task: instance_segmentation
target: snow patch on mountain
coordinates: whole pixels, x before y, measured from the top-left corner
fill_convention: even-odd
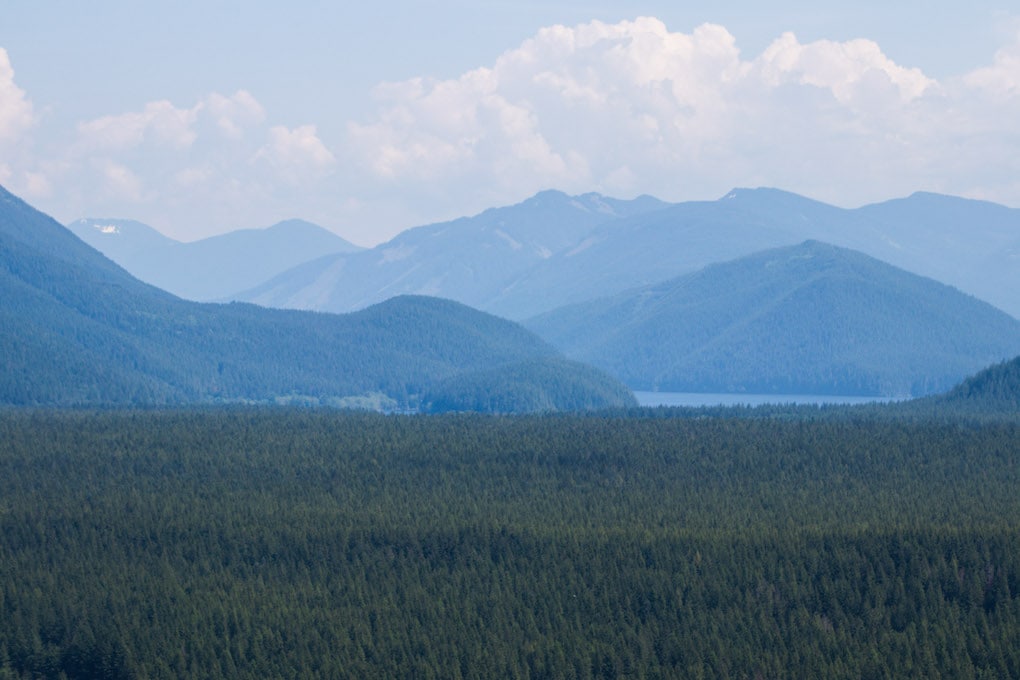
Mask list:
[[[518,251],[522,249],[523,245],[518,241],[504,231],[500,229],[495,229],[494,233],[508,243],[513,250]]]

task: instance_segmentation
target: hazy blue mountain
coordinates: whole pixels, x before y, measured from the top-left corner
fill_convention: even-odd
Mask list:
[[[229,299],[233,294],[261,283],[299,264],[326,254],[356,252],[362,249],[324,228],[302,220],[288,220],[264,229],[245,229],[191,242],[180,242],[166,237],[150,227],[130,220],[88,218],[75,221],[67,226],[73,233],[117,263],[139,279],[187,299],[205,301]]]
[[[136,259],[145,257],[146,252],[155,252],[181,245],[181,243],[164,235],[155,229],[138,221],[123,219],[82,218],[67,225],[68,229],[86,243],[126,269],[130,266],[134,268]]]
[[[521,410],[556,408],[578,402],[577,392],[595,388],[589,403],[601,406],[633,404],[633,398],[622,384],[566,361],[552,347],[518,325],[448,300],[403,296],[346,316],[264,308],[246,304],[206,304],[186,301],[136,279],[47,216],[0,188],[0,396],[0,404],[33,405],[128,404],[169,404],[246,401],[292,401],[333,404],[376,403],[401,408],[424,406],[447,397],[441,385],[462,373],[473,376],[483,369],[493,390],[503,390],[523,367],[544,366],[536,401],[519,396],[513,403]]]
[[[1020,319],[1020,210],[988,202],[921,192],[909,197],[863,207],[856,211],[881,238],[855,244],[846,238],[846,245],[857,248],[892,264],[950,284],[979,297]]]
[[[558,253],[523,277],[500,298],[483,309],[514,318],[656,282],[768,248],[797,244],[805,240],[818,240],[859,251],[912,272],[941,281],[984,299],[1020,319],[1020,211],[989,203],[919,192],[910,197],[850,210],[839,208],[774,189],[736,189],[717,201],[682,203],[651,214],[602,225],[577,247]]]
[[[409,230],[375,249],[350,256],[340,255],[309,261],[237,297],[271,306],[341,311],[357,309],[398,293],[439,294],[508,318],[523,319],[548,310],[650,284],[769,248],[796,244],[812,239],[854,249],[912,272],[951,284],[1020,318],[1020,211],[989,203],[925,193],[854,209],[843,209],[776,189],[735,189],[719,200],[666,204],[647,197],[629,203],[592,194],[576,197],[546,191],[519,205],[490,210],[475,217]]]
[[[854,251],[812,241],[795,246],[772,249],[606,298],[561,308],[526,321],[526,325],[573,358],[600,367],[638,390],[810,394],[920,395],[949,389],[965,376],[989,364],[1020,353],[1020,322],[990,305],[930,279],[911,274]]]
[[[355,310],[398,294],[424,294],[451,298],[478,308],[492,308],[492,301],[502,295],[507,287],[539,263],[582,241],[595,227],[617,219],[654,211],[667,205],[649,196],[627,201],[590,194],[572,196],[549,190],[516,205],[488,210],[478,215],[407,230],[386,243],[365,252],[324,257],[304,264],[242,294],[235,298],[268,306],[337,311]]]
[[[631,288],[655,283],[702,267],[772,247],[804,241],[807,231],[837,231],[849,224],[848,216],[840,209],[778,190],[761,189],[757,190],[734,190],[718,201],[693,201],[669,206],[654,212],[606,223],[572,246],[562,250],[521,277],[483,308],[509,318],[520,319],[560,306],[608,295]]]

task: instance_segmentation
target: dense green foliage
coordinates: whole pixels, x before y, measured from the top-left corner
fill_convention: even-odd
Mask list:
[[[129,412],[0,412],[0,677],[495,677],[867,677],[967,678],[1020,677],[1020,423],[981,425],[844,419],[677,418],[660,411],[626,417],[392,416],[234,409],[223,411]]]
[[[964,406],[970,411],[987,413],[994,412],[1020,414],[1020,356],[990,367],[965,380],[946,394],[939,397],[938,401],[944,404]]]
[[[557,310],[526,322],[529,327],[573,358],[602,368],[639,390],[797,394],[925,395],[949,389],[965,376],[988,365],[1020,353],[1020,322],[990,305],[937,282],[908,273],[856,252],[813,241],[797,246],[766,251],[665,282],[607,298]]]
[[[137,281],[49,218],[0,189],[0,392],[0,404],[33,405],[161,404],[213,402],[298,400],[313,403],[344,403],[380,392],[402,409],[417,408],[425,392],[441,398],[437,385],[465,371],[490,370],[527,361],[546,363],[545,401],[538,403],[519,396],[515,402],[523,411],[558,407],[571,401],[579,388],[554,349],[518,325],[449,301],[422,297],[400,297],[347,316],[270,309],[244,304],[216,305],[187,302]],[[629,399],[602,402],[597,394],[589,397],[596,406],[626,405]]]
[[[590,366],[565,360],[545,359],[540,361],[530,361],[461,373],[439,384],[433,393],[426,396],[424,410],[431,412],[467,411],[486,413],[522,413],[538,411],[583,411],[604,408],[607,404],[636,407],[637,402],[632,393],[622,384]]]

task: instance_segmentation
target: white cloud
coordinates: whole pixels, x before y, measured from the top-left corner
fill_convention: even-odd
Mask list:
[[[802,42],[792,33],[781,34],[759,54],[745,54],[725,27],[708,23],[689,32],[673,31],[656,18],[630,21],[547,27],[494,61],[449,79],[416,78],[377,86],[372,114],[342,127],[340,139],[329,139],[329,127],[281,121],[250,92],[211,93],[191,102],[155,101],[88,121],[43,139],[40,128],[61,116],[37,116],[27,95],[15,83],[7,53],[0,51],[0,182],[59,207],[64,218],[101,213],[146,219],[182,238],[208,228],[223,230],[298,214],[332,224],[369,225],[354,239],[369,243],[391,235],[396,228],[473,212],[552,187],[576,193],[594,190],[621,196],[650,193],[671,201],[720,196],[733,186],[776,186],[848,206],[926,189],[1020,203],[1020,30],[986,67],[940,83],[911,65],[897,64],[872,40]]]
[[[24,91],[15,84],[14,77],[14,72],[7,53],[5,49],[0,48],[0,143],[18,140],[35,122],[33,108]]]
[[[291,130],[283,126],[274,126],[269,131],[269,142],[256,153],[254,160],[267,162],[273,169],[279,178],[291,184],[296,184],[325,176],[335,164],[336,160],[334,156],[319,139],[314,125],[304,125]]]
[[[145,198],[142,181],[132,170],[125,166],[110,160],[95,161],[96,168],[100,174],[103,190],[107,197],[120,202],[137,203],[142,202]]]
[[[76,125],[74,142],[55,148],[49,158],[38,158],[9,174],[20,193],[36,198],[58,197],[67,218],[91,214],[121,215],[149,220],[183,238],[193,237],[202,227],[235,228],[260,223],[265,212],[287,216],[306,214],[303,207],[315,201],[307,195],[298,195],[331,172],[337,160],[317,135],[314,124],[292,128],[267,125],[265,108],[248,92],[241,90],[231,95],[211,93],[187,107],[165,100],[149,102],[137,110],[99,117]]]
[[[861,89],[874,80],[895,89],[901,102],[909,102],[918,98],[935,85],[935,81],[927,77],[918,69],[899,66],[886,57],[877,44],[869,40],[859,39],[841,43],[823,40],[805,45],[799,43],[794,34],[786,33],[770,45],[754,64],[762,81],[773,87],[789,82],[828,89],[841,104],[854,104],[861,96]]]
[[[996,98],[1001,99],[1020,97],[1020,30],[1018,30],[1011,44],[997,51],[993,64],[976,70],[964,77],[964,81],[967,86],[984,92]]]
[[[549,27],[503,55],[490,67],[476,69],[452,80],[413,80],[382,85],[376,91],[378,110],[369,121],[349,124],[348,142],[356,163],[380,182],[422,196],[446,185],[484,200],[513,200],[550,185],[570,191],[648,192],[675,199],[716,195],[735,185],[770,184],[849,205],[940,184],[957,185],[961,174],[954,148],[976,141],[968,133],[983,129],[982,145],[967,152],[977,158],[987,149],[998,165],[982,174],[1004,173],[1009,162],[1001,147],[1007,141],[1010,157],[1018,156],[1016,117],[996,117],[972,102],[975,87],[989,96],[1014,96],[1020,83],[1020,47],[1002,49],[993,64],[958,83],[941,84],[916,68],[895,63],[870,40],[800,42],[792,32],[781,35],[759,55],[745,58],[725,27],[706,24],[689,33],[672,32],[658,19],[640,18],[633,21]]]
[[[179,109],[168,101],[149,102],[142,111],[106,116],[79,124],[78,131],[81,145],[88,149],[118,151],[136,147],[150,140],[158,145],[179,149],[187,148],[193,144],[197,136],[194,130],[194,124],[202,107],[201,103],[189,109]]]
[[[205,100],[205,104],[221,132],[229,138],[238,139],[243,136],[245,128],[259,126],[265,119],[265,111],[259,102],[248,92],[244,90],[238,90],[234,95],[227,97],[217,93],[210,94]]]

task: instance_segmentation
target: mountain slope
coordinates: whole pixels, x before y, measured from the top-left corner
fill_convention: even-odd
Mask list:
[[[734,190],[718,201],[693,201],[669,206],[657,211],[607,223],[595,230],[583,241],[563,250],[529,271],[483,309],[514,319],[520,319],[560,306],[613,294],[631,288],[654,283],[719,262],[773,247],[802,241],[806,230],[837,231],[845,225],[847,217],[840,209],[778,190],[760,189],[756,190]]]
[[[1020,322],[983,302],[934,281],[908,273],[856,252],[813,241],[798,246],[773,249],[612,297],[558,309],[527,321],[525,325],[564,351],[567,356],[603,368],[635,389],[673,391],[904,395],[920,395],[948,389],[970,372],[1020,352]]]
[[[816,240],[859,251],[900,268],[946,283],[991,303],[1020,319],[1020,261],[1017,256],[1020,239],[1020,211],[991,203],[925,193],[850,210],[828,205],[776,189],[735,189],[717,201],[682,203],[656,212],[606,224],[594,231],[584,243],[559,253],[527,273],[496,300],[481,308],[516,319],[561,306],[653,283],[762,250]]]
[[[425,294],[451,298],[478,308],[489,308],[507,285],[544,260],[584,239],[596,226],[623,217],[655,211],[666,204],[646,196],[626,202],[593,194],[572,197],[557,191],[545,191],[515,206],[491,209],[475,216],[411,229],[370,251],[324,257],[300,266],[239,295],[235,298],[268,306],[340,311],[356,310],[398,294]]]
[[[345,316],[283,310],[269,310],[246,304],[217,305],[187,302],[137,280],[49,218],[0,188],[0,350],[5,361],[0,366],[0,403],[30,405],[121,404],[162,404],[222,401],[269,401],[299,397],[318,403],[335,403],[347,398],[380,393],[398,408],[418,408],[427,393],[434,400],[444,396],[437,386],[459,374],[493,368],[511,371],[521,364],[548,362],[568,397],[577,383],[568,370],[554,371],[564,361],[551,347],[520,326],[447,300],[403,297]],[[604,394],[615,396],[599,406],[633,403],[626,389],[602,375]],[[554,406],[563,403],[554,381],[545,384]]]
[[[855,211],[855,215],[868,222],[879,238],[856,242],[846,240],[845,245],[862,250],[889,263],[949,284],[989,302],[1020,319],[1020,210],[988,202],[923,192],[918,192],[908,197],[862,207]]]
[[[134,221],[90,218],[78,220],[67,226],[73,233],[142,280],[187,299],[203,301],[226,299],[236,292],[252,287],[297,265],[325,254],[357,252],[362,249],[325,229],[303,220],[288,220],[264,229],[244,229],[196,241],[184,243],[168,238],[148,226]]]
[[[1020,417],[1020,356],[989,367],[968,378],[947,393],[934,398],[941,408],[977,412],[984,414],[1002,413]]]
[[[979,201],[925,193],[854,209],[840,208],[775,189],[735,189],[718,200],[669,205],[649,199],[627,203],[592,195],[573,197],[547,191],[519,205],[487,211],[474,218],[409,230],[386,244],[354,257],[337,256],[308,263],[238,297],[272,306],[344,311],[359,308],[397,293],[436,293],[509,318],[522,319],[558,307],[650,284],[766,249],[817,240],[859,251],[909,271],[947,283],[979,297],[1020,318],[1020,210]]]

